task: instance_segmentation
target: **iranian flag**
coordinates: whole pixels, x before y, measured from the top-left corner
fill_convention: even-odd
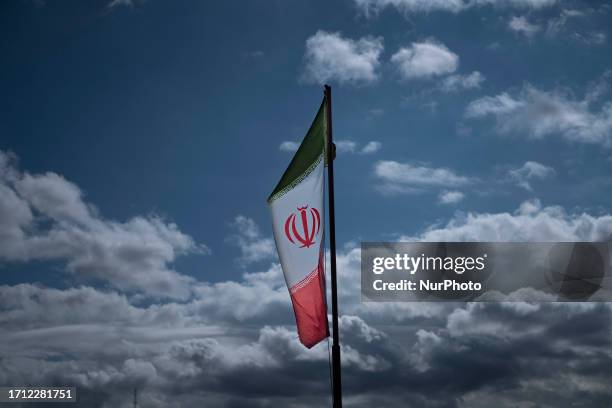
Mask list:
[[[268,200],[272,215],[274,236],[286,283],[290,293],[300,340],[306,347],[310,348],[329,336],[326,299],[324,264],[324,178],[326,135],[326,108],[324,100],[309,130],[290,163]]]

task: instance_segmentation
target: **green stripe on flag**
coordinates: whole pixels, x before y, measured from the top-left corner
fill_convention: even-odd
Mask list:
[[[316,166],[321,159],[325,150],[326,134],[326,118],[325,99],[320,107],[316,116],[311,126],[289,165],[274,190],[268,198],[268,202],[272,202],[289,191],[309,174]]]

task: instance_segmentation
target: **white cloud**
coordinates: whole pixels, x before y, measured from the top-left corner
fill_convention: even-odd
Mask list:
[[[509,171],[509,177],[521,187],[531,192],[532,187],[529,181],[534,179],[543,180],[554,176],[556,172],[553,168],[534,161],[527,161],[520,167]]]
[[[511,7],[533,9],[537,9],[551,6],[557,3],[557,0],[474,0],[469,2],[471,6],[484,6],[489,5],[501,7]]]
[[[497,129],[500,133],[510,133],[522,135],[539,140],[545,136],[558,135],[569,141],[599,144],[609,147],[612,145],[612,103],[607,102],[598,110],[594,110],[590,105],[591,101],[588,95],[582,100],[577,100],[561,90],[543,91],[528,84],[514,98],[505,92],[495,96],[488,96],[475,100],[468,105],[465,114],[466,118],[480,118],[492,116],[496,119]]]
[[[515,16],[510,19],[508,25],[509,29],[515,32],[526,36],[531,37],[541,30],[541,27],[535,24],[529,22],[525,16]]]
[[[290,152],[294,152],[298,149],[300,144],[298,142],[288,141],[283,141],[279,146],[279,150],[281,151]]]
[[[582,17],[588,14],[586,13],[588,12],[575,9],[564,9],[563,11],[562,9],[562,14],[566,16],[573,17]]]
[[[479,71],[475,71],[470,74],[466,75],[451,75],[445,78],[444,79],[440,87],[443,91],[448,92],[452,92],[461,90],[472,89],[479,89],[485,78]]]
[[[451,204],[455,204],[459,202],[464,199],[465,196],[463,192],[457,191],[444,191],[439,194],[439,202],[442,204],[450,205]]]
[[[606,33],[599,31],[594,31],[596,32],[591,32],[583,34],[577,32],[573,33],[572,37],[576,40],[581,42],[587,45],[600,45],[605,43],[607,39]]]
[[[392,7],[405,14],[414,13],[426,13],[438,11],[457,13],[475,7],[487,6],[488,5],[499,7],[509,7],[526,9],[537,9],[550,6],[556,3],[556,0],[353,0],[357,7],[364,15],[369,16],[377,14],[384,9]]]
[[[486,96],[471,102],[467,107],[465,115],[468,118],[479,118],[490,114],[499,115],[507,114],[516,110],[524,106],[524,102],[513,99],[506,92],[495,96]]]
[[[369,110],[368,110],[367,114],[369,118],[376,118],[380,117],[385,113],[384,109],[380,108],[373,108]]]
[[[374,167],[374,174],[382,183],[378,187],[382,192],[390,194],[405,193],[416,193],[422,191],[423,188],[434,187],[454,187],[466,185],[474,182],[471,178],[457,174],[452,170],[444,168],[436,168],[420,165],[415,165],[407,163],[401,163],[394,161],[378,161]]]
[[[448,74],[454,72],[457,68],[459,63],[459,59],[458,55],[449,50],[446,46],[432,39],[429,39],[422,42],[416,42],[407,47],[400,48],[391,58],[391,62],[396,65],[398,70],[404,79],[430,78],[436,76]]]
[[[360,153],[363,154],[371,154],[376,152],[379,151],[382,146],[381,142],[375,141],[370,141],[361,149]]]
[[[332,33],[319,30],[316,34],[307,39],[305,57],[306,65],[303,77],[305,81],[315,83],[324,83],[328,81],[333,81],[353,83],[369,83],[377,80],[378,76],[377,70],[380,64],[379,59],[380,55],[383,50],[383,43],[381,38],[366,37],[356,40],[342,37],[340,33]]]
[[[612,81],[612,70],[610,69],[604,72],[599,78],[592,82],[587,86],[587,90],[585,94],[585,101],[589,103],[593,103],[599,101],[609,93],[611,87]]]
[[[238,261],[244,265],[259,261],[273,259],[276,254],[276,250],[273,238],[263,237],[257,224],[251,219],[242,215],[238,215],[233,221],[231,225],[235,232],[227,240],[240,248],[241,255]]]
[[[426,242],[451,241],[534,242],[579,241],[599,241],[608,242],[612,237],[612,216],[608,215],[600,216],[593,216],[585,213],[569,214],[560,207],[555,206],[543,207],[538,200],[531,200],[523,203],[515,213],[471,213],[451,219],[445,226],[433,226],[415,237],[403,237],[399,240],[420,240]]]
[[[57,174],[49,173],[38,175],[23,174],[19,180],[15,181],[13,185],[19,194],[32,208],[37,210],[51,218],[58,221],[79,224],[87,224],[96,213],[95,209],[85,203],[82,198],[80,189],[74,184],[66,180]]]
[[[439,11],[438,10],[453,12],[458,12],[462,10],[466,7],[466,3],[462,0],[353,0],[359,9],[367,16],[377,13],[383,9],[389,7],[394,7],[402,12],[411,13]]]
[[[558,17],[550,19],[547,24],[546,31],[546,35],[551,37],[556,35],[566,30],[566,27],[570,19],[583,17],[587,15],[588,11],[584,11],[569,9],[563,9],[560,13]]]
[[[382,146],[382,143],[377,141],[370,141],[362,145],[361,143],[347,139],[342,139],[334,141],[338,153],[343,154],[350,154],[354,153],[365,154],[372,154],[380,150]],[[287,152],[295,152],[299,147],[299,142],[285,141],[279,145],[279,150]]]
[[[562,34],[573,40],[589,46],[600,45],[607,41],[606,33],[602,31],[585,31],[585,25],[571,24],[573,19],[584,18],[596,12],[596,9],[590,8],[583,8],[582,10],[562,9],[558,17],[550,19],[547,24],[545,34],[551,38]]]
[[[185,298],[189,296],[192,279],[174,271],[169,265],[180,255],[206,250],[205,246],[198,246],[191,237],[181,232],[175,224],[166,222],[157,216],[137,216],[125,222],[119,222],[102,218],[96,209],[84,201],[79,188],[56,173],[34,174],[20,172],[9,155],[0,151],[0,192],[0,261],[11,262],[26,262],[34,260],[53,260],[65,262],[65,268],[78,279],[103,281],[123,290],[140,291],[153,296]]]
[[[336,149],[337,153],[354,153],[356,149],[357,145],[356,142],[349,140],[338,140],[334,142],[336,146]]]

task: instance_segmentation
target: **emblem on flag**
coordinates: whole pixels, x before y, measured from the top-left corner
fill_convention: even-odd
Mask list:
[[[296,226],[297,215],[293,213],[285,220],[285,234],[291,243],[296,244],[295,240],[302,244],[299,248],[308,248],[316,242],[315,235],[320,231],[320,213],[315,207],[308,209],[308,205],[305,206],[296,208],[299,212],[299,219],[301,223],[301,234]],[[310,223],[309,219],[308,215],[310,215]]]

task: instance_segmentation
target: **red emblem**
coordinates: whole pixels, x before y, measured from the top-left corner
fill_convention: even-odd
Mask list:
[[[309,247],[315,243],[315,235],[319,232],[320,226],[320,212],[315,208],[310,208],[309,210],[307,205],[296,209],[299,211],[299,219],[301,222],[301,228],[300,232],[296,226],[296,221],[298,217],[294,212],[285,220],[285,233],[290,242],[294,244],[301,243],[300,248]]]

